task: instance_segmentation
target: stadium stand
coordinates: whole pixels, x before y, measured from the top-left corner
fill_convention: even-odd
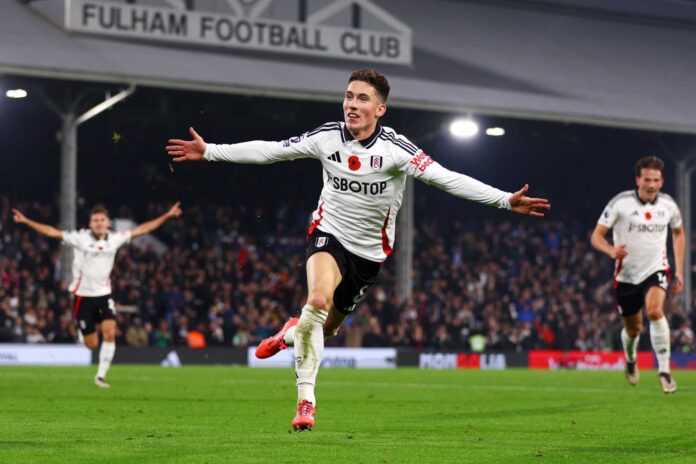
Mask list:
[[[389,260],[378,281],[337,336],[327,341],[327,346],[387,346],[482,351],[526,351],[532,349],[554,349],[590,351],[620,350],[620,320],[613,303],[611,264],[589,247],[588,231],[567,221],[526,221],[492,220],[448,223],[429,218],[417,225],[413,301],[399,302],[394,291],[394,260]],[[304,295],[304,214],[287,205],[272,209],[276,220],[254,221],[262,212],[239,205],[225,205],[187,206],[184,220],[170,223],[156,234],[169,248],[159,256],[153,249],[132,245],[120,250],[112,281],[114,297],[119,306],[117,343],[134,346],[249,346],[275,332],[292,313],[302,306]],[[65,343],[76,339],[69,294],[59,285],[59,244],[12,223],[8,198],[2,196],[0,214],[0,342]],[[696,351],[693,327],[696,322],[696,310],[685,316],[675,304],[670,312],[674,352]],[[56,207],[40,203],[15,204],[42,222],[57,223]],[[165,206],[152,203],[143,214],[151,216]],[[126,217],[133,213],[126,207],[118,207],[116,217]]]

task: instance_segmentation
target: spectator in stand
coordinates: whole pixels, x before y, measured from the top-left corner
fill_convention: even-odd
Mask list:
[[[159,322],[158,328],[154,330],[150,335],[150,345],[155,347],[162,348],[166,348],[172,345],[172,335],[170,330],[169,325],[166,319],[161,319],[157,322]]]
[[[143,326],[141,319],[138,317],[134,317],[126,330],[125,340],[128,345],[134,347],[143,347],[148,346],[149,342],[149,336],[147,330]]]
[[[330,341],[333,346],[401,346],[468,350],[470,336],[480,329],[487,350],[522,351],[538,348],[593,350],[621,350],[621,324],[614,307],[610,269],[597,264],[598,255],[587,245],[587,229],[573,226],[573,221],[536,223],[486,220],[470,224],[456,221],[444,222],[425,217],[415,234],[414,291],[412,302],[399,301],[394,294],[394,261],[388,261],[378,281],[340,336]],[[303,258],[302,221],[291,221],[289,226],[265,228],[245,206],[192,206],[188,221],[172,224],[159,235],[168,248],[159,255],[152,249],[135,245],[120,252],[113,273],[115,301],[134,305],[150,346],[185,346],[190,328],[199,328],[208,345],[245,347],[278,330],[294,308],[303,307],[302,269],[298,267]],[[58,245],[13,225],[0,205],[0,284],[0,342],[24,342],[33,323],[48,343],[74,343],[74,321],[66,296],[60,291]],[[696,351],[696,343],[688,329],[696,325],[696,307],[689,315],[670,310],[675,352]],[[43,205],[24,203],[19,206],[44,222],[56,222],[56,209]],[[126,335],[131,322],[125,313],[118,313],[117,344],[126,344]],[[150,204],[139,214],[144,216],[162,209],[162,205]],[[256,237],[244,225],[253,224]],[[286,205],[278,210],[293,211]]]

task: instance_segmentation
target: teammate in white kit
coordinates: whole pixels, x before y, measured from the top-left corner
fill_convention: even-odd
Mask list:
[[[344,122],[331,122],[303,135],[280,142],[255,141],[230,145],[207,144],[191,127],[192,141],[172,139],[166,149],[176,162],[192,160],[222,161],[263,164],[302,158],[314,158],[322,162],[324,185],[307,235],[307,271],[308,297],[300,318],[291,318],[279,333],[263,341],[256,350],[257,357],[266,358],[291,345],[295,347],[298,400],[297,414],[291,424],[295,430],[311,430],[314,425],[315,405],[314,386],[324,347],[324,338],[336,334],[340,326],[375,280],[382,262],[390,255],[394,244],[396,217],[401,203],[407,176],[410,175],[459,197],[533,216],[542,216],[550,207],[547,200],[526,197],[527,185],[514,194],[499,190],[466,176],[447,170],[401,135],[379,124],[379,118],[386,114],[389,85],[383,74],[370,70],[360,70],[352,73],[343,101]]]
[[[676,293],[681,291],[683,284],[683,268],[685,249],[685,239],[679,207],[670,196],[659,192],[663,185],[663,162],[659,157],[642,157],[636,164],[635,169],[637,189],[620,193],[609,202],[601,216],[591,238],[592,246],[616,260],[614,289],[615,287],[618,308],[625,323],[621,336],[626,358],[626,377],[631,385],[636,385],[640,379],[636,361],[636,354],[640,334],[643,328],[641,308],[645,307],[650,324],[650,339],[658,361],[659,380],[664,393],[674,393],[678,387],[670,372],[670,330],[663,309],[671,278],[666,247],[668,227],[672,230],[675,269],[672,290]],[[606,240],[605,236],[610,228],[613,229],[613,245]]]
[[[25,217],[20,211],[13,209],[15,222],[25,224],[39,233],[59,240],[74,249],[73,266],[73,279],[68,290],[74,294],[74,315],[85,345],[90,349],[95,349],[98,345],[98,336],[96,332],[96,324],[100,322],[103,339],[99,355],[99,364],[94,383],[100,388],[110,388],[105,378],[115,353],[115,337],[116,329],[114,301],[111,297],[111,286],[110,277],[118,248],[134,238],[152,232],[169,219],[180,216],[182,211],[177,201],[168,212],[154,219],[139,225],[130,231],[109,232],[110,222],[107,209],[95,205],[90,214],[89,228],[76,231],[62,231],[52,226],[36,222]]]

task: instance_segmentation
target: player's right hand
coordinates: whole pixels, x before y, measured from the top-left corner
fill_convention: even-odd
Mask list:
[[[179,201],[177,201],[170,209],[167,213],[166,213],[168,217],[172,217],[175,218],[181,216],[182,212]]]
[[[626,250],[626,245],[618,245],[613,248],[612,257],[613,258],[617,260],[622,259],[628,254]]]
[[[26,223],[27,219],[20,211],[16,209],[12,209],[13,214],[13,218],[16,223]]]
[[[179,139],[171,139],[168,141],[169,145],[166,148],[168,154],[173,157],[173,162],[192,161],[197,161],[202,159],[206,149],[206,145],[204,141],[196,131],[191,126],[189,130],[194,139],[187,141]]]

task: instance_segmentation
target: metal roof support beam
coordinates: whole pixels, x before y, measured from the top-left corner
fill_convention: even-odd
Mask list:
[[[131,85],[127,88],[113,96],[108,97],[102,102],[89,109],[75,120],[77,126],[87,121],[93,117],[110,108],[117,103],[123,100],[129,96],[135,91],[135,85]]]
[[[406,185],[404,192],[402,205],[397,218],[397,231],[395,256],[396,260],[395,278],[396,288],[396,294],[400,302],[410,302],[412,298],[413,284],[413,263],[414,245],[413,241],[414,235],[414,184],[412,176],[407,176]]]
[[[89,109],[79,116],[76,116],[76,109],[88,92],[83,93],[74,99],[67,111],[63,111],[54,103],[44,96],[44,100],[49,108],[61,119],[61,129],[59,135],[61,146],[60,199],[60,230],[72,230],[76,228],[77,203],[77,139],[78,127],[83,123],[96,116],[131,95],[135,90],[135,85],[130,85],[128,88],[113,96],[109,96],[102,102]],[[62,249],[61,258],[61,281],[63,285],[68,285],[72,276],[72,249],[66,247]]]
[[[693,286],[692,282],[693,272],[692,266],[691,247],[692,214],[691,213],[691,178],[696,166],[693,157],[687,157],[675,160],[676,170],[676,186],[677,202],[681,210],[683,226],[685,237],[684,277],[683,302],[683,309],[686,315],[692,311],[692,290]]]

